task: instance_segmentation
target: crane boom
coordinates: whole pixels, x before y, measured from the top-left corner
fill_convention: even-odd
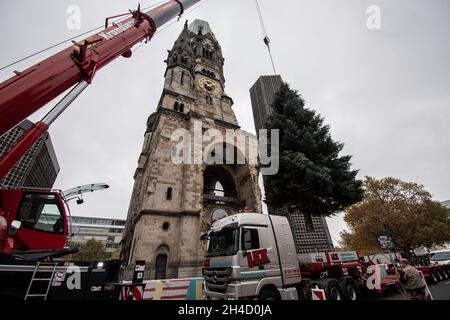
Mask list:
[[[0,136],[62,93],[81,81],[91,82],[97,70],[101,69],[119,56],[130,57],[132,47],[141,41],[150,40],[158,28],[174,18],[183,14],[183,12],[202,0],[171,0],[145,13],[138,10],[131,12],[132,16],[124,21],[108,26],[104,30],[61,51],[21,72],[17,72],[15,76],[0,84]]]

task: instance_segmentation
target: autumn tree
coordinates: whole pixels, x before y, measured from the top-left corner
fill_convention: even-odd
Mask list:
[[[450,240],[450,223],[447,215],[447,211],[439,202],[433,201],[430,193],[425,190],[423,186],[415,183],[405,182],[395,178],[376,179],[371,177],[366,177],[364,184],[364,197],[361,202],[351,207],[345,214],[344,218],[349,227],[349,231],[341,233],[342,243],[345,248],[355,250],[363,254],[380,252],[379,236],[390,236],[396,250],[401,252],[407,256],[415,249],[421,247],[429,248],[435,245],[442,245]]]
[[[88,262],[102,261],[107,259],[107,254],[104,246],[102,242],[92,239],[91,239],[81,246],[79,251],[71,256],[71,260],[77,261]]]
[[[272,106],[273,111],[268,117],[266,123],[270,140],[271,129],[278,129],[280,138],[279,153],[279,172],[275,175],[265,177],[266,200],[269,206],[277,208],[287,205],[291,209],[298,210],[304,214],[306,223],[312,225],[311,215],[321,215],[330,216],[361,200],[362,196],[362,182],[356,178],[357,170],[351,170],[351,156],[340,156],[344,145],[333,140],[331,136],[329,126],[324,124],[324,119],[313,110],[305,107],[305,102],[297,91],[291,90],[288,84],[284,84],[275,96]]]

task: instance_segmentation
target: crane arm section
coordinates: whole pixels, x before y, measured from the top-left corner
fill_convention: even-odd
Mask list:
[[[17,72],[15,76],[0,84],[0,136],[7,131],[55,98],[81,81],[91,82],[96,72],[120,56],[131,57],[131,48],[137,43],[150,40],[158,28],[174,18],[182,14],[185,10],[202,0],[171,0],[145,13],[139,9],[131,12],[131,17],[107,27],[102,31],[63,50],[21,72]]]

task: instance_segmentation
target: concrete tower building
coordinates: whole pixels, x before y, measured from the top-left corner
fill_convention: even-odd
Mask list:
[[[272,111],[271,107],[276,93],[279,90],[283,83],[281,76],[277,75],[272,76],[261,76],[252,87],[250,90],[250,94],[252,106],[254,121],[257,134],[260,130],[265,128],[265,124],[267,117]]]
[[[246,151],[240,149],[235,138],[207,149],[208,156],[214,157],[219,149],[223,150],[225,145],[246,159],[245,164],[225,164],[187,163],[177,164],[173,162],[174,146],[178,143],[171,138],[176,130],[182,129],[195,139],[189,143],[193,153],[206,148],[211,142],[199,141],[194,138],[204,136],[212,128],[224,134],[228,131],[238,132],[248,138],[255,138],[249,134],[241,131],[233,110],[233,100],[225,92],[225,80],[223,70],[224,60],[220,46],[208,23],[199,19],[189,25],[185,24],[184,28],[172,49],[168,51],[167,66],[163,91],[156,111],[148,119],[143,147],[135,174],[135,182],[129,209],[122,248],[122,259],[129,266],[123,278],[131,278],[130,274],[136,261],[146,261],[145,279],[180,278],[200,275],[205,248],[205,241],[200,239],[207,230],[214,219],[241,212],[245,207],[251,212],[261,212],[261,195],[258,184],[258,171],[256,166],[249,164]]]
[[[59,172],[60,168],[53,146],[49,133],[45,133],[20,160],[0,182],[0,187],[21,187],[44,188],[52,188]],[[15,143],[24,132],[32,127],[33,123],[29,120],[25,120],[0,137],[0,155],[2,154]]]

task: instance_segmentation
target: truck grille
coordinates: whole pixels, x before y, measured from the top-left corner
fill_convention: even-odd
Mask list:
[[[204,268],[203,271],[203,275],[205,279],[207,288],[210,291],[214,292],[225,293],[227,289],[229,283],[232,270],[231,268]]]

